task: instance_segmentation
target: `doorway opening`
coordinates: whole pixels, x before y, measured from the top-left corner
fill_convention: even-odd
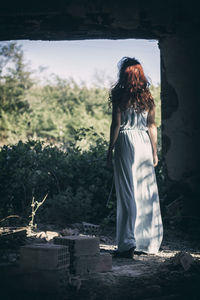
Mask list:
[[[67,219],[69,223],[83,220],[87,222],[115,222],[116,201],[114,191],[110,197],[112,182],[112,172],[106,169],[105,158],[108,146],[111,117],[111,109],[108,104],[109,90],[117,80],[118,70],[117,63],[125,56],[134,57],[139,60],[149,81],[152,94],[156,104],[156,120],[158,131],[158,154],[160,160],[161,154],[161,115],[160,92],[160,56],[157,41],[135,40],[103,40],[54,42],[36,41],[14,41],[1,43],[1,64],[2,68],[0,86],[2,92],[1,123],[0,133],[2,146],[6,153],[5,157],[7,166],[11,168],[15,165],[12,181],[16,181],[11,192],[10,176],[8,172],[8,183],[5,187],[4,195],[12,195],[10,211],[14,214],[18,213],[26,216],[34,194],[34,199],[43,199],[49,190],[50,194],[46,202],[39,211],[38,220],[58,224],[63,222]],[[160,167],[156,171],[159,177],[158,183],[162,182]]]
[[[0,134],[1,138],[1,145],[15,143],[20,140],[24,141],[31,138],[44,140],[56,144],[63,143],[67,144],[73,141],[75,133],[80,129],[92,140],[92,135],[86,132],[82,128],[95,128],[98,134],[103,133],[108,141],[111,112],[108,107],[109,90],[116,81],[118,73],[117,64],[123,56],[135,57],[140,61],[147,77],[150,82],[150,88],[156,104],[156,123],[158,128],[159,142],[161,148],[161,112],[160,89],[160,52],[156,40],[145,40],[127,39],[125,40],[94,40],[72,41],[38,41],[20,40],[1,43],[1,85],[3,92],[1,119],[2,123]],[[88,142],[84,142],[81,147],[87,147]]]

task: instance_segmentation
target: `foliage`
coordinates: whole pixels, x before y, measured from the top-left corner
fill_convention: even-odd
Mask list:
[[[7,45],[0,45],[0,104],[1,102],[0,111],[0,136],[2,140],[9,140],[14,135],[20,135],[21,129],[21,122],[23,124],[24,116],[29,114],[31,111],[29,104],[27,100],[27,93],[33,85],[33,81],[31,78],[31,73],[28,69],[27,65],[24,61],[23,52],[20,45],[19,47],[16,43],[11,43]]]
[[[6,144],[12,144],[17,143],[20,139],[24,142],[29,139],[39,139],[55,143],[63,143],[67,146],[74,138],[74,134],[81,128],[90,128],[92,125],[97,133],[104,133],[106,140],[109,140],[109,129],[111,118],[111,110],[108,105],[108,98],[109,90],[100,86],[95,85],[89,88],[84,85],[79,85],[72,79],[63,79],[55,75],[42,84],[39,80],[36,79],[24,59],[23,51],[20,46],[15,43],[9,43],[0,47],[0,101],[1,105],[0,112],[0,133],[1,145]],[[151,86],[151,90],[156,103],[157,112],[156,121],[158,126],[160,126],[160,87]],[[86,144],[81,146],[87,148],[90,141],[90,135]]]
[[[56,146],[50,145],[44,145],[44,142],[30,140],[25,143],[19,141],[16,145],[8,146],[4,145],[1,149],[0,156],[0,188],[1,210],[1,217],[4,217],[14,212],[19,215],[27,218],[31,213],[32,196],[41,201],[48,192],[48,198],[38,212],[36,218],[44,222],[69,223],[78,220],[96,222],[100,221],[112,210],[112,205],[108,208],[106,204],[109,193],[112,180],[112,172],[106,168],[105,161],[105,155],[107,147],[107,143],[102,136],[96,136],[95,145],[91,145],[89,149],[82,152],[75,142],[67,149],[60,149]],[[114,203],[114,192],[112,198]]]
[[[66,223],[81,221],[98,222],[106,222],[115,221],[116,205],[115,190],[114,188],[108,206],[107,201],[113,181],[113,171],[106,168],[105,161],[109,137],[109,128],[111,120],[111,110],[108,105],[108,89],[97,86],[88,87],[84,85],[79,85],[72,79],[63,79],[57,76],[53,76],[53,81],[47,80],[43,84],[32,77],[33,73],[25,61],[21,46],[14,43],[9,43],[0,47],[0,137],[2,141],[0,152],[0,217],[5,217],[11,214],[17,214],[26,218],[31,218],[32,210],[31,204],[33,197],[40,203],[48,193],[46,201],[40,208],[35,216],[37,222]],[[156,121],[159,128],[159,156],[160,162],[156,170],[159,188],[163,184],[164,168],[162,164],[160,138],[160,87],[151,86],[151,91],[155,100],[157,112]]]
[[[155,119],[157,127],[160,127],[161,125],[161,109],[160,92],[160,85],[156,86],[152,85],[150,86],[150,90],[153,96],[156,106],[156,121]]]
[[[105,163],[108,144],[103,135],[96,134],[91,127],[91,129],[76,131],[75,140],[67,149],[64,145],[62,149],[54,145],[47,145],[43,142],[30,140],[25,143],[20,141],[15,145],[5,145],[1,148],[0,155],[0,197],[1,201],[0,205],[1,209],[0,213],[1,219],[9,214],[16,214],[26,218],[31,217],[31,205],[33,196],[40,202],[48,192],[48,197],[36,216],[36,220],[40,222],[47,222],[59,224],[83,221],[98,223],[101,222],[115,222],[116,210],[116,202],[115,189],[113,189],[109,203],[107,204],[113,180],[113,170],[107,169]],[[89,149],[82,151],[78,145],[88,134],[93,135],[94,143],[90,145]],[[163,183],[162,163],[160,163],[156,169],[158,185]]]
[[[32,198],[31,209],[32,207],[31,217],[31,221],[30,219],[29,226],[32,231],[33,230],[37,228],[37,224],[35,224],[35,221],[34,223],[36,213],[39,208],[44,202],[46,199],[48,195],[48,193],[47,193],[42,201],[38,202],[39,201],[35,200],[34,195]]]

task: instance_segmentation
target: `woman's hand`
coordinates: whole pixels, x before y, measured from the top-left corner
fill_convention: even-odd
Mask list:
[[[149,134],[152,146],[153,154],[153,161],[154,167],[156,167],[158,163],[157,148],[157,129],[155,119],[155,105],[149,110],[147,119],[148,129]]]
[[[110,168],[111,170],[112,166],[112,162],[113,154],[112,150],[109,149],[107,153],[107,159],[106,164],[107,168]]]
[[[156,167],[158,163],[158,157],[157,153],[154,153],[153,155],[153,159],[154,167]]]
[[[117,105],[113,103],[112,112],[112,122],[110,128],[110,140],[107,155],[107,159],[106,166],[111,169],[112,167],[112,160],[113,154],[112,152],[114,148],[114,146],[117,140],[119,132],[121,121],[121,113],[120,109]]]

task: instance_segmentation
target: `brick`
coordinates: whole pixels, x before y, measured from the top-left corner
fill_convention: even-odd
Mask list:
[[[69,247],[70,255],[74,256],[87,255],[95,255],[100,253],[99,243],[100,243],[99,239],[98,237],[80,236],[66,236],[62,237],[55,237],[54,240],[54,244],[64,245]]]
[[[98,235],[99,233],[100,225],[97,225],[85,222],[82,222],[83,227],[84,231],[84,233],[89,234],[90,234],[93,235],[91,234]]]
[[[96,265],[95,271],[98,272],[107,272],[112,270],[112,255],[108,253],[100,253],[100,255],[98,263]]]
[[[73,274],[77,274],[81,275],[90,273],[94,273],[96,269],[96,265],[99,263],[100,255],[98,254],[94,255],[87,255],[75,256],[71,262],[70,265],[70,272]]]
[[[70,267],[70,272],[74,274],[79,274],[81,275],[90,273],[101,272],[107,272],[111,270],[112,270],[112,257],[110,254],[106,253],[100,253],[102,254],[93,255],[89,255],[75,256],[71,262]]]
[[[70,255],[70,272],[73,274],[85,274],[97,272],[106,272],[112,270],[112,256],[107,253],[100,253],[99,242],[99,237],[77,236],[65,236],[63,237],[54,237],[54,243],[56,244],[65,245],[69,247]]]
[[[20,250],[20,264],[21,268],[29,270],[29,269],[38,270],[51,270],[68,269],[70,264],[70,254],[68,250],[68,247],[60,245],[48,244],[34,244],[30,245],[22,246]]]

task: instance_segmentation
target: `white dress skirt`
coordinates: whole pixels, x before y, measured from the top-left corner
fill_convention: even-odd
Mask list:
[[[125,251],[136,245],[136,251],[142,251],[146,253],[156,254],[159,250],[163,237],[163,227],[161,215],[158,190],[155,171],[153,164],[153,150],[150,138],[148,133],[147,120],[148,111],[138,113],[132,108],[130,108],[121,113],[121,124],[118,137],[114,147],[114,176],[117,201],[116,238],[117,245],[120,252]]]

